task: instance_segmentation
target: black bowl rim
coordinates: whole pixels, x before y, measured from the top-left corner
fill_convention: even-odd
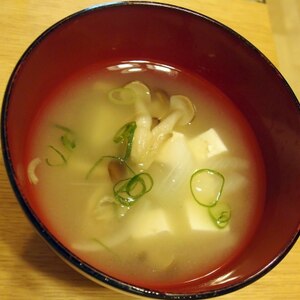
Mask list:
[[[296,242],[300,235],[300,227],[298,230],[283,250],[270,263],[247,279],[236,284],[230,285],[213,291],[190,294],[167,293],[146,289],[130,284],[121,281],[112,277],[110,277],[88,265],[73,254],[53,237],[27,204],[25,198],[18,187],[15,172],[9,152],[6,121],[11,91],[14,85],[14,80],[18,74],[18,71],[22,66],[33,49],[40,43],[52,32],[69,21],[87,13],[116,6],[132,5],[162,7],[197,16],[232,35],[233,37],[242,41],[246,47],[251,48],[260,58],[265,63],[272,69],[282,82],[290,93],[291,99],[300,111],[300,105],[294,93],[285,79],[278,70],[266,56],[251,43],[234,30],[218,21],[201,13],[175,5],[157,2],[135,1],[115,1],[94,5],[76,12],[62,19],[51,26],[38,36],[27,49],[23,54],[17,63],[8,81],[4,96],[1,115],[1,135],[2,153],[6,169],[10,183],[18,201],[27,217],[41,236],[53,249],[56,253],[68,262],[74,267],[95,281],[99,281],[106,286],[114,289],[148,298],[183,300],[203,299],[220,296],[240,289],[254,282],[272,270],[289,252]]]

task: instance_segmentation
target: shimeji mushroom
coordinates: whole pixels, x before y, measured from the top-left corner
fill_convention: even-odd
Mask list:
[[[164,118],[169,111],[169,102],[170,104],[169,98],[170,98],[168,94],[164,91],[160,89],[156,89],[151,92],[152,99],[151,97],[151,99],[150,112],[153,118],[160,120]],[[157,125],[156,123],[155,127]]]
[[[133,81],[124,87],[134,91],[136,95],[136,101],[134,102],[136,117],[136,126],[131,153],[131,159],[136,163],[141,164],[146,159],[147,153],[151,143],[152,138],[151,131],[152,121],[152,117],[148,108],[151,102],[151,96],[150,91],[148,87],[142,83],[138,81]]]
[[[175,95],[170,97],[170,113],[166,117],[162,119],[160,123],[151,130],[148,127],[144,134],[148,133],[147,134],[147,144],[142,145],[144,146],[140,156],[135,157],[135,162],[138,162],[145,170],[149,167],[154,159],[156,154],[160,147],[168,138],[172,136],[173,129],[176,125],[183,126],[191,122],[195,114],[195,110],[193,105],[190,100],[186,97],[181,95]],[[140,147],[138,143],[136,143],[136,147]]]
[[[170,133],[176,125],[184,126],[189,123],[193,120],[195,114],[195,110],[193,105],[188,97],[181,95],[173,95],[170,99],[170,106],[171,112],[152,130],[153,136],[158,138],[160,136]]]
[[[133,81],[123,87],[124,93],[119,89],[115,92],[121,102],[126,104],[133,103],[136,116],[136,129],[134,135],[132,147],[130,156],[132,161],[144,169],[148,168],[154,159],[156,154],[160,147],[172,134],[173,129],[176,125],[183,126],[191,122],[195,114],[195,109],[189,98],[182,95],[173,95],[168,100],[168,95],[163,91],[158,90],[153,92],[152,96],[149,89],[146,85],[139,81]],[[125,96],[129,98],[124,101],[126,99],[120,99]],[[113,92],[110,96],[114,96]],[[131,102],[132,98],[135,101]],[[157,120],[159,122],[153,122]]]
[[[168,139],[172,134],[173,129],[176,125],[183,126],[189,123],[193,120],[195,113],[194,107],[189,98],[182,95],[175,95],[170,97],[170,106],[171,112],[156,126],[152,130],[152,142],[151,149],[149,149],[149,156],[152,156],[151,160],[148,164],[152,162],[154,156],[164,141]]]
[[[151,131],[153,119],[149,107],[151,104],[151,94],[149,89],[146,85],[139,81],[133,81],[123,87],[112,90],[109,94],[109,98],[112,102],[116,104],[129,105],[133,104],[134,106],[136,117],[136,127],[130,156],[133,162],[140,164],[145,160],[145,156],[150,146],[152,136],[151,135]]]

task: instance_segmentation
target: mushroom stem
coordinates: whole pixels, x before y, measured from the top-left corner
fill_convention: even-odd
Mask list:
[[[169,105],[170,113],[166,116],[152,129],[152,117],[150,110],[151,98],[150,91],[146,85],[138,81],[134,81],[125,86],[125,87],[133,90],[137,96],[135,101],[136,125],[137,125],[134,136],[131,152],[131,160],[145,170],[151,165],[160,147],[172,134],[173,128],[177,125],[183,126],[189,123],[193,119],[195,112],[194,107],[189,98],[182,95],[175,95],[171,96]]]
[[[153,128],[152,133],[154,137],[157,137],[161,135],[164,135],[171,132],[175,126],[182,115],[181,111],[177,110],[176,110],[172,112],[166,117],[156,126]]]
[[[152,152],[157,151],[163,142],[172,135],[173,128],[177,125],[183,126],[189,123],[193,118],[195,114],[195,110],[193,105],[190,100],[190,99],[182,95],[175,95],[170,97],[170,104],[171,110],[170,114],[165,117],[158,125],[153,128],[152,133],[153,138],[152,141]]]
[[[147,153],[150,146],[152,136],[151,135],[152,117],[146,105],[151,102],[151,97],[150,92],[147,86],[140,82],[134,81],[125,86],[134,90],[137,95],[137,99],[134,106],[136,115],[137,115],[136,120],[136,124],[137,126],[135,131],[131,153],[131,157],[132,161],[139,165],[143,164],[143,161],[146,160]]]
[[[132,161],[140,165],[146,160],[147,154],[151,144],[152,138],[151,130],[150,130],[152,122],[152,117],[149,115],[139,115],[136,120],[136,125],[137,125],[134,136],[131,154],[131,157]]]

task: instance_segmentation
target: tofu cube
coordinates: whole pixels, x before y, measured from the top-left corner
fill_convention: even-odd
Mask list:
[[[162,209],[158,208],[154,209],[147,211],[142,212],[136,215],[132,223],[131,230],[131,236],[134,238],[147,238],[163,232],[171,232],[171,228],[168,221],[166,216]]]
[[[203,160],[204,159],[210,158],[217,155],[228,151],[227,147],[225,145],[222,140],[219,136],[217,132],[212,128],[197,136],[191,140],[190,140],[188,144],[194,156],[198,162]]]
[[[187,218],[188,223],[191,229],[196,231],[215,232],[221,232],[219,231],[225,232],[229,231],[230,227],[230,225],[229,225],[222,229],[218,228],[214,223],[209,214],[208,208],[200,205],[195,201],[192,199],[188,199],[185,204],[185,211]]]

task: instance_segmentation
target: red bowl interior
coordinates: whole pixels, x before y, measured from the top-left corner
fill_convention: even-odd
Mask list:
[[[171,296],[164,293],[147,292],[109,278],[107,282],[112,286],[135,293],[155,297],[171,298],[173,294],[179,293],[183,299],[189,295],[213,296],[237,289],[255,280],[267,272],[281,260],[299,236],[300,222],[300,191],[298,187],[300,176],[300,132],[299,103],[284,79],[265,57],[247,41],[228,28],[202,15],[174,7],[144,3],[120,4],[101,6],[86,10],[69,17],[55,25],[39,37],[29,48],[18,63],[9,82],[5,96],[2,115],[3,154],[11,182],[20,202],[26,213],[42,235],[58,253],[66,258],[75,266],[95,278],[103,281],[103,276],[78,261],[45,230],[30,205],[24,182],[26,174],[25,168],[22,164],[26,137],[31,122],[40,105],[40,100],[52,91],[67,77],[87,66],[102,61],[145,60],[156,61],[187,70],[204,78],[214,85],[227,95],[245,116],[255,133],[262,152],[267,174],[267,198],[262,220],[255,235],[246,249],[230,264],[204,283],[196,281],[175,290],[168,291]]]

